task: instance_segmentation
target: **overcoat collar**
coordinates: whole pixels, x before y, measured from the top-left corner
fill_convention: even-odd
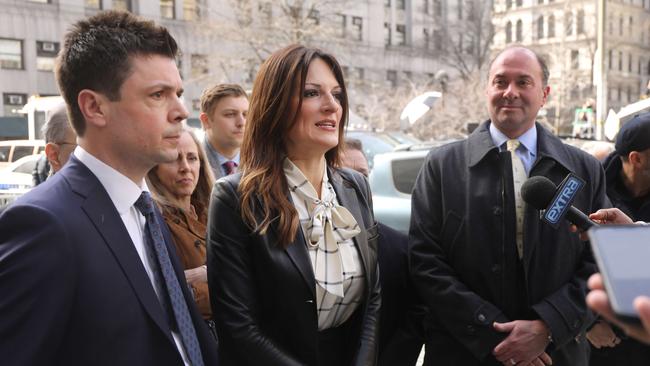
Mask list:
[[[545,128],[536,122],[537,134],[537,158],[535,164],[544,158],[549,158],[557,162],[568,170],[570,158],[566,147],[561,141]],[[484,159],[490,151],[498,152],[498,148],[494,144],[489,133],[489,125],[492,121],[488,120],[480,125],[473,133],[468,136],[467,141],[469,161],[469,167],[473,167]]]

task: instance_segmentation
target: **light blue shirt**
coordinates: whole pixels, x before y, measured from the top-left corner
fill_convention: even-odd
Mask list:
[[[528,176],[536,159],[537,153],[537,135],[536,124],[516,139],[520,141],[520,145],[515,152],[521,159]],[[510,139],[497,128],[494,123],[490,123],[489,130],[492,140],[495,146],[499,147],[500,151],[507,151],[506,142]]]

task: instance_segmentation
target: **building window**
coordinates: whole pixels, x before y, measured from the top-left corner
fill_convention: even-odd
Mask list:
[[[258,12],[260,16],[266,23],[270,23],[272,18],[272,4],[269,2],[262,2],[258,4]]]
[[[319,10],[315,9],[311,9],[308,15],[308,18],[312,20],[312,21],[315,25],[319,25],[320,23],[320,14]]]
[[[638,62],[638,74],[641,75],[642,75],[642,69],[643,61],[641,57],[639,57]]]
[[[458,0],[457,5],[457,15],[459,20],[462,20],[463,18],[463,0]]]
[[[523,40],[523,24],[522,20],[518,20],[516,24],[516,36],[515,38],[516,42],[522,42]]]
[[[618,59],[618,70],[621,71],[622,71],[623,57],[623,52],[619,52]]]
[[[393,70],[387,70],[386,78],[392,88],[397,86],[397,71]]]
[[[577,19],[576,24],[577,28],[576,32],[578,35],[586,33],[585,32],[584,24],[585,22],[585,15],[584,10],[579,10],[577,13]]]
[[[406,1],[404,0],[396,0],[396,8],[400,10],[405,10]]]
[[[565,22],[565,33],[568,37],[569,36],[573,34],[573,14],[571,13],[567,13],[564,18]]]
[[[433,0],[433,6],[434,14],[436,17],[440,17],[442,14],[442,4],[441,0]]]
[[[392,44],[392,37],[391,24],[386,22],[385,24],[384,22],[384,34],[385,46],[391,46]]]
[[[364,69],[360,67],[355,67],[356,75],[357,80],[364,80],[365,76],[365,71]]]
[[[632,37],[633,35],[633,17],[631,16],[629,17],[628,30],[629,36]]]
[[[512,24],[509,20],[506,25],[505,32],[506,39],[506,43],[511,43],[512,41]]]
[[[208,62],[208,58],[206,55],[196,54],[191,54],[191,78],[198,78],[208,74],[209,72]]]
[[[175,7],[174,0],[160,0],[160,10],[161,18],[168,19],[174,19],[175,17],[175,13],[174,9]]]
[[[405,45],[406,43],[406,38],[405,25],[401,24],[397,24],[399,25],[396,25],[396,41],[397,45]]]
[[[355,32],[355,39],[361,41],[363,40],[363,19],[360,17],[353,16],[352,18],[352,22],[353,28]]]
[[[191,21],[200,19],[201,11],[201,0],[183,0],[183,19],[187,21]]]
[[[20,109],[27,103],[27,94],[15,93],[3,93],[4,115],[7,116],[20,116],[21,114],[17,112]]]
[[[131,0],[113,0],[113,9],[118,10],[128,11],[132,11],[132,7]]]
[[[631,92],[631,87],[629,86],[627,86],[627,90],[626,93],[628,102],[631,102],[633,99],[632,90]]]
[[[511,9],[513,4],[512,5],[512,0],[506,0],[506,9]]]
[[[628,72],[632,73],[633,63],[633,58],[632,54],[628,54]]]
[[[539,16],[537,20],[537,38],[539,39],[543,39],[544,37],[544,21],[543,16]]]
[[[548,28],[547,32],[548,38],[551,38],[555,37],[555,19],[553,15],[550,15],[548,19]]]
[[[91,9],[100,10],[103,8],[102,4],[102,0],[85,0],[85,6],[87,9]]]
[[[423,10],[424,14],[429,14],[429,0],[423,0]]]
[[[443,47],[442,46],[442,36],[440,31],[438,30],[434,30],[433,33],[433,37],[434,49],[437,51],[441,51]]]
[[[339,36],[340,38],[344,38],[346,37],[347,29],[347,16],[344,14],[339,14],[339,18],[340,30]]]
[[[619,36],[623,36],[624,20],[622,16],[619,19]]]
[[[390,7],[391,5],[391,0],[385,0],[384,2],[384,6],[386,7]]]
[[[609,70],[612,70],[613,68],[613,52],[614,51],[610,50],[608,52],[608,66]]]
[[[4,39],[0,38],[0,68],[5,69],[23,69],[22,40]]]
[[[523,6],[523,0],[516,0],[516,6],[519,7]]]
[[[579,50],[571,50],[571,69],[579,69]]]
[[[430,38],[429,34],[429,30],[426,28],[424,28],[423,31],[423,43],[424,49],[429,49]]]
[[[50,42],[36,41],[37,57],[36,61],[37,65],[37,70],[44,71],[53,71],[56,57],[59,51],[59,42]]]

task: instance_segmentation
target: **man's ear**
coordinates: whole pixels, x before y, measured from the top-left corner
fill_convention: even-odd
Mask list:
[[[106,125],[105,106],[108,101],[106,97],[99,93],[88,89],[84,89],[79,92],[77,100],[81,112],[88,124],[94,125],[98,127],[102,127]]]
[[[199,116],[203,130],[205,131],[211,128],[209,118],[207,114],[203,112],[201,112]]]
[[[59,160],[59,152],[60,146],[54,143],[50,142],[45,145],[45,154],[49,163],[51,167],[55,172],[61,169],[62,165]]]
[[[543,88],[543,96],[542,107],[545,104],[550,94],[550,85],[549,87],[548,85]]]

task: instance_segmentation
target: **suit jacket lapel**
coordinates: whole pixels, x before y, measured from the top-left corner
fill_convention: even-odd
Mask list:
[[[340,205],[346,208],[353,215],[361,230],[360,233],[353,238],[361,256],[366,275],[367,289],[370,283],[370,270],[368,260],[367,231],[360,207],[356,190],[351,182],[344,180],[341,175],[330,169],[327,170],[330,176],[330,181],[336,193]]]
[[[285,251],[295,266],[310,290],[313,298],[315,299],[316,295],[315,290],[316,283],[314,273],[303,232],[301,227],[299,225],[298,231],[294,240],[286,249]],[[291,195],[287,192],[287,197],[292,203]]]
[[[81,208],[85,212],[112,252],[132,287],[134,292],[146,311],[171,342],[173,341],[160,304],[141,260],[129,235],[113,203],[104,188],[94,175],[80,162],[76,158],[72,157],[68,165],[72,164],[65,173],[74,191],[86,197],[86,199]]]

